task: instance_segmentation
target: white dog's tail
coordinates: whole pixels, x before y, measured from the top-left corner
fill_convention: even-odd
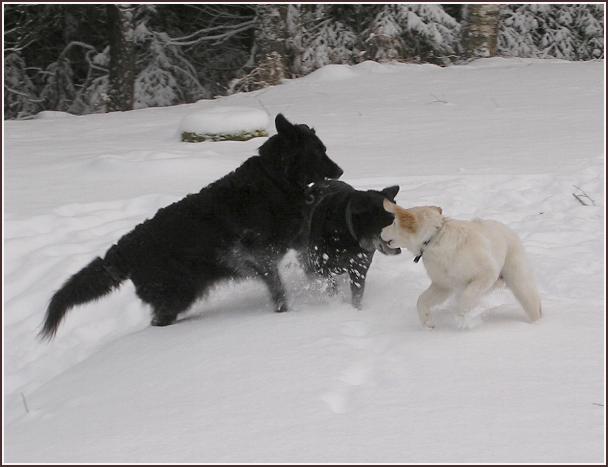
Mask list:
[[[527,314],[531,321],[535,321],[541,318],[542,314],[542,309],[541,302],[534,277],[528,265],[526,257],[522,247],[518,241],[516,245],[512,245],[508,254],[501,274],[505,282]]]

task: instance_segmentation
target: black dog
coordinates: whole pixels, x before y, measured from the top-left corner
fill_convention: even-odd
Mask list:
[[[398,186],[387,187],[381,191],[370,190],[366,191],[357,190],[344,182],[327,180],[310,186],[308,194],[309,198],[306,216],[308,224],[296,247],[299,259],[308,275],[314,278],[321,277],[327,281],[331,292],[335,292],[337,275],[348,273],[353,306],[360,309],[367,273],[376,250],[388,255],[400,254],[400,249],[392,249],[380,237],[381,230],[393,222],[394,216],[386,211],[382,205],[385,198],[393,201],[399,190]]]
[[[223,279],[257,277],[264,281],[269,289],[276,311],[287,311],[285,291],[277,270],[277,263],[286,252],[304,224],[305,194],[309,184],[329,178],[339,178],[343,172],[326,154],[326,147],[307,125],[293,125],[280,114],[274,119],[278,134],[268,139],[259,149],[259,155],[247,159],[239,168],[194,194],[159,210],[154,217],[135,227],[107,251],[103,259],[99,257],[70,278],[52,297],[41,332],[42,337],[52,337],[66,312],[72,307],[98,298],[110,292],[126,279],[131,280],[140,299],[152,306],[152,325],[162,326],[172,324],[179,313],[184,311],[212,285]]]

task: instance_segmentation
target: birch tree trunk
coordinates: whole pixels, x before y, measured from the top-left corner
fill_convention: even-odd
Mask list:
[[[497,47],[498,20],[500,5],[494,4],[469,4],[464,6],[464,17],[463,40],[464,53],[467,58],[479,58],[495,56]]]
[[[109,26],[110,64],[109,65],[109,85],[107,111],[124,111],[133,109],[135,73],[134,40],[134,20],[136,5],[107,5],[107,11]]]

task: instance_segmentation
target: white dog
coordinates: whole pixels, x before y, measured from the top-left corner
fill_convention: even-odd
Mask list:
[[[529,268],[521,241],[515,233],[503,224],[495,221],[476,219],[468,222],[443,217],[441,208],[433,206],[416,207],[405,209],[385,199],[384,208],[395,215],[394,223],[384,228],[380,236],[392,247],[404,247],[415,255],[415,263],[421,258],[432,283],[419,297],[417,307],[421,322],[428,327],[434,327],[430,312],[432,307],[445,301],[452,292],[457,293],[457,311],[463,322],[482,295],[495,287],[507,285],[532,321],[538,320],[542,314],[540,299],[532,272]]]

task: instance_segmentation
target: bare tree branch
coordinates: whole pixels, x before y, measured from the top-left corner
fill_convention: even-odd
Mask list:
[[[9,87],[5,84],[4,89],[11,93],[25,97],[32,102],[40,103],[45,101],[43,99],[39,99],[27,94]]]

